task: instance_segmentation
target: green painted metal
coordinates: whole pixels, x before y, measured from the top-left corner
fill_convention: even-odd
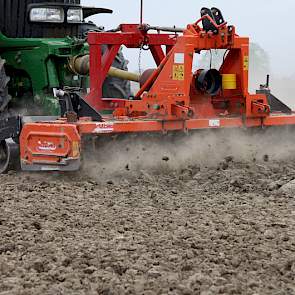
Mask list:
[[[8,38],[0,33],[0,56],[6,60],[6,70],[11,79],[9,87],[11,94],[14,98],[13,102],[18,106],[27,108],[32,111],[31,105],[38,114],[54,115],[58,115],[60,111],[59,104],[53,93],[53,88],[63,88],[64,86],[75,87],[82,87],[85,91],[89,86],[89,78],[77,75],[71,72],[68,66],[68,61],[70,57],[77,55],[90,53],[88,45],[85,41],[76,38],[68,37],[59,39],[29,38]]]

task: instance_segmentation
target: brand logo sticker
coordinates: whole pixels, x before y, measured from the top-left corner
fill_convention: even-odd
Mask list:
[[[114,130],[114,124],[109,122],[98,122],[100,123],[96,123],[96,127],[93,132],[96,133],[102,134],[105,133],[112,133]]]
[[[57,147],[53,142],[42,141],[38,141],[38,145],[37,149],[40,151],[56,151]]]

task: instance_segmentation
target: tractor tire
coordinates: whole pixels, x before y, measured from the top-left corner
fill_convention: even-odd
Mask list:
[[[112,98],[127,99],[131,97],[132,95],[131,89],[131,85],[130,81],[127,81],[119,78],[111,77],[107,77],[104,82],[102,92],[104,93],[102,94],[104,98]],[[121,48],[118,53],[112,65],[114,67],[128,72],[128,60],[126,60],[124,56]],[[103,32],[105,28],[99,27],[92,23],[85,23],[81,28],[81,33],[85,39],[89,32]],[[102,46],[102,52],[104,53],[107,48],[106,44],[105,46]]]
[[[19,167],[19,146],[12,138],[8,138],[0,141],[0,174],[6,173],[10,170],[17,170]],[[4,64],[5,66],[5,60],[0,57],[0,119],[7,119],[14,115],[8,108],[9,103],[11,99],[11,97],[8,92],[8,85],[10,78],[6,74]]]
[[[130,81],[125,80],[113,77],[107,77],[103,85],[103,97],[108,98],[116,98],[127,99],[132,95],[131,92],[131,86]],[[128,71],[128,62],[125,58],[122,52],[122,50],[120,50],[115,59],[112,65],[113,67],[126,71]]]
[[[8,105],[11,99],[10,95],[8,93],[8,84],[11,78],[7,77],[4,66],[5,64],[5,60],[0,58],[0,115],[7,112]]]

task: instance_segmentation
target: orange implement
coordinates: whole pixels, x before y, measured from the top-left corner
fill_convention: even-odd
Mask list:
[[[86,96],[85,101],[92,110],[98,114],[102,121],[94,121],[89,118],[76,118],[73,111],[69,112],[70,116],[50,122],[29,123],[24,125],[20,138],[21,152],[21,162],[23,170],[76,170],[80,167],[81,137],[86,134],[96,136],[103,134],[182,131],[187,132],[191,130],[225,128],[257,127],[281,125],[295,125],[295,114],[286,106],[271,94],[268,85],[262,86],[256,94],[249,94],[248,87],[249,61],[249,38],[237,36],[235,26],[229,26],[224,21],[220,11],[214,8],[212,14],[206,14],[209,10],[202,11],[202,17],[196,22],[187,26],[181,34],[149,34],[146,25],[120,25],[121,32],[89,32],[90,56],[90,74],[91,86],[90,93]],[[133,99],[101,98],[101,92],[102,84],[119,49],[123,45],[130,48],[149,47],[158,67],[155,71],[150,71],[150,75]],[[194,56],[202,51],[224,50],[224,58],[220,68],[205,70],[200,68],[193,72]],[[108,48],[102,55],[102,47],[108,44]],[[161,47],[166,45],[166,53]],[[107,111],[109,115],[100,115]]]

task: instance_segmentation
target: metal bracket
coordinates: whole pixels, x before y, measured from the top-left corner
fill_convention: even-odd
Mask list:
[[[20,135],[22,123],[21,125],[21,117],[19,116],[6,116],[8,117],[0,118],[0,142],[2,141],[10,138],[15,139]]]

